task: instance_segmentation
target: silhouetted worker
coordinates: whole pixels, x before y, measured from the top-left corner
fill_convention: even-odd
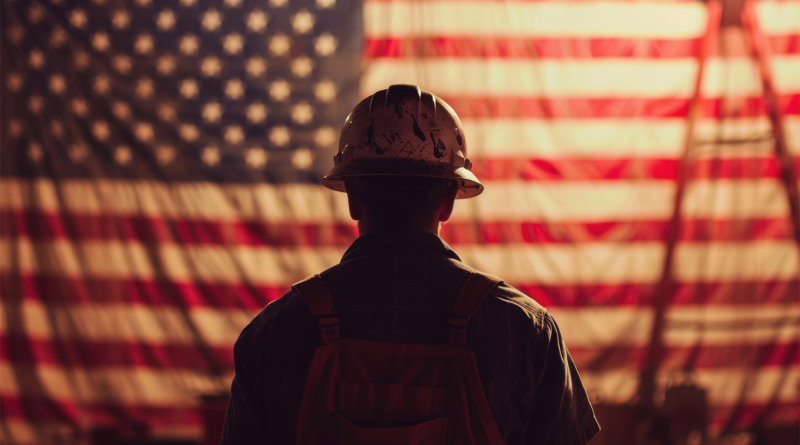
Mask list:
[[[244,329],[234,347],[235,373],[222,444],[364,443],[375,444],[585,444],[600,430],[577,371],[551,315],[535,301],[498,279],[467,267],[438,235],[440,223],[449,219],[456,199],[476,197],[484,188],[471,170],[463,127],[455,112],[439,98],[414,86],[395,85],[361,101],[349,115],[342,130],[333,169],[321,181],[327,188],[347,193],[351,217],[358,221],[359,237],[345,253],[340,264],[296,284],[285,296],[271,303]]]

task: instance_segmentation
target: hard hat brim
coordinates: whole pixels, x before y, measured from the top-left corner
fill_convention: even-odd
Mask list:
[[[363,159],[340,164],[334,167],[321,181],[322,185],[334,191],[345,192],[344,179],[348,177],[369,176],[410,176],[431,177],[454,180],[458,182],[459,189],[456,199],[465,199],[479,195],[484,190],[484,186],[471,171],[461,167],[454,168],[452,165],[443,163],[439,164],[434,164],[426,162],[406,161],[395,159],[380,160],[370,159]]]

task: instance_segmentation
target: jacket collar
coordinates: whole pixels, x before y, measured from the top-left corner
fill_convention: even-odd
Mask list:
[[[361,236],[355,240],[342,257],[342,262],[379,251],[398,246],[420,247],[430,249],[437,251],[442,255],[460,261],[462,261],[449,245],[440,237],[428,232],[413,230],[407,231],[393,231],[379,232]]]

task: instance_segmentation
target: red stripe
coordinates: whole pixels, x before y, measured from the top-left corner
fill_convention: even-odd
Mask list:
[[[467,37],[434,36],[421,38],[365,38],[365,57],[370,58],[618,58],[652,58],[656,59],[696,57],[700,39],[671,39],[589,38],[529,38],[507,37]],[[800,35],[769,36],[772,54],[792,54],[800,52]]]
[[[675,159],[632,158],[618,159],[530,159],[491,157],[473,159],[472,172],[482,180],[624,180],[645,179],[676,180],[679,162]],[[725,179],[780,178],[780,165],[775,157],[752,157],[750,158],[715,159],[704,159],[696,160],[689,165],[688,179]],[[800,157],[794,159],[796,171],[800,171]]]
[[[23,326],[9,326],[8,329],[18,329],[23,332],[8,332],[0,335],[0,344],[4,345],[0,352],[0,358],[17,366],[49,364],[67,367],[119,367],[165,369],[188,369],[214,371],[233,368],[233,344],[235,338],[231,339],[231,345],[214,347],[205,344],[181,345],[115,341],[95,341],[83,339],[33,339],[25,335]]]
[[[658,98],[654,99],[636,98],[608,98],[604,99],[528,97],[446,97],[442,98],[455,109],[461,119],[500,118],[613,118],[634,117],[647,118],[670,117],[686,117],[690,99],[676,98]],[[709,118],[732,117],[753,117],[766,115],[763,99],[759,97],[746,97],[746,98],[714,99],[703,99],[700,106],[702,116]],[[800,115],[800,94],[779,96],[784,115]]]
[[[15,306],[8,303],[25,299],[41,301],[45,304],[97,304],[110,303],[143,304],[153,306],[165,305],[179,308],[210,307],[225,309],[241,308],[255,313],[270,301],[278,298],[289,289],[291,283],[276,287],[198,283],[179,283],[162,280],[135,280],[88,278],[74,278],[6,273],[0,275],[0,290],[6,302],[6,318],[11,320]],[[671,289],[675,305],[750,305],[795,303],[800,290],[800,280],[780,281],[704,283],[674,283]],[[654,284],[580,285],[546,286],[535,283],[513,283],[509,283],[547,307],[602,307],[626,305],[651,306]]]
[[[127,367],[134,368],[216,370],[233,368],[233,338],[228,346],[218,347],[125,342],[121,341],[107,342],[78,339],[33,339],[25,337],[24,333],[7,333],[0,336],[0,343],[5,345],[0,352],[0,358],[17,366],[54,365],[69,367]],[[664,369],[707,369],[741,367],[787,366],[800,361],[800,341],[784,343],[751,345],[702,345],[695,347],[666,347]],[[596,372],[623,369],[638,369],[646,352],[646,347],[624,346],[604,347],[570,347],[570,353],[581,370]]]
[[[720,428],[726,427],[727,431],[734,431],[755,426],[762,428],[769,425],[791,425],[796,426],[800,421],[800,403],[795,402],[779,402],[768,404],[756,404],[748,403],[735,406],[728,406],[712,405],[710,422],[713,427]]]
[[[305,247],[347,247],[357,236],[355,224],[304,225],[178,220],[139,216],[93,215],[67,214],[62,215],[31,212],[0,211],[0,236],[9,238],[26,237],[36,241],[59,239],[106,241],[136,241],[147,244],[169,243],[234,246]],[[625,242],[662,241],[666,239],[668,220],[645,220],[580,223],[564,223],[489,221],[448,222],[442,225],[440,236],[453,246],[483,244],[600,242],[604,241]],[[681,220],[680,241],[693,242],[723,241],[784,240],[792,239],[792,226],[788,218],[733,220]]]
[[[775,367],[789,366],[800,361],[800,342],[793,341],[788,343],[723,345],[699,345],[695,347],[665,347],[662,369],[701,369]],[[597,372],[622,369],[639,369],[644,362],[647,347],[629,346],[593,347],[570,347],[569,351],[579,369],[583,372]]]
[[[201,409],[190,405],[165,407],[159,406],[140,406],[118,403],[78,403],[71,401],[59,401],[27,396],[19,397],[1,396],[0,407],[4,418],[15,418],[37,423],[63,423],[73,427],[76,433],[86,432],[86,427],[110,426],[118,429],[123,436],[141,435],[151,428],[186,426],[199,426],[203,424]]]

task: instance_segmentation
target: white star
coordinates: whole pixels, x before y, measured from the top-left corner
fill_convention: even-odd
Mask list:
[[[18,138],[22,134],[23,130],[23,125],[21,121],[17,119],[10,120],[8,125],[9,133],[13,138]]]
[[[50,125],[51,129],[51,133],[59,139],[64,135],[64,127],[62,123],[58,120],[53,120]]]
[[[247,17],[247,26],[251,31],[256,32],[260,32],[266,28],[268,20],[268,15],[260,10],[253,10]]]
[[[198,128],[194,125],[190,124],[183,124],[179,126],[179,131],[180,137],[188,142],[192,142],[199,138],[199,132]]]
[[[66,84],[65,80],[63,76],[59,74],[55,74],[50,77],[49,86],[50,90],[59,95],[66,90]]]
[[[37,94],[29,97],[28,100],[28,109],[35,114],[39,114],[43,107],[43,101],[41,97]]]
[[[242,81],[234,78],[228,81],[225,88],[225,94],[232,99],[236,100],[243,96],[245,92],[244,85]]]
[[[305,148],[300,149],[296,150],[292,157],[292,163],[297,169],[304,170],[311,166],[313,163],[314,158],[312,153],[309,149]]]
[[[103,95],[110,90],[110,78],[105,75],[101,75],[94,78],[93,88],[98,94]]]
[[[197,0],[180,0],[181,5],[185,7],[191,7],[196,4]]]
[[[175,15],[173,11],[169,9],[165,9],[158,14],[156,21],[157,25],[162,31],[166,31],[170,29],[175,25],[176,21]]]
[[[221,117],[223,113],[223,108],[219,103],[215,102],[209,102],[203,107],[202,115],[205,121],[210,122],[214,122],[218,121]]]
[[[76,9],[71,12],[69,18],[70,23],[75,27],[81,29],[87,24],[88,20],[85,11],[81,9]]]
[[[220,156],[218,147],[209,146],[204,149],[201,156],[202,161],[206,164],[210,166],[217,165],[220,161]]]
[[[259,77],[265,72],[267,68],[265,59],[260,57],[254,57],[246,60],[246,70],[250,76],[255,77]]]
[[[87,115],[89,111],[88,105],[85,99],[79,98],[74,98],[71,103],[71,108],[73,112],[77,115],[82,117]]]
[[[284,126],[276,126],[271,129],[269,136],[270,140],[274,145],[279,146],[284,146],[289,142],[290,138],[290,133],[288,128]]]
[[[291,89],[290,84],[286,81],[282,79],[279,79],[271,83],[269,90],[269,93],[271,97],[277,101],[282,101],[286,99],[291,93]]]
[[[328,56],[334,53],[336,49],[338,44],[337,40],[334,36],[329,33],[324,33],[316,39],[315,45],[315,49],[318,54],[322,56]]]
[[[316,7],[320,9],[326,9],[335,6],[336,0],[316,0]]]
[[[187,98],[192,98],[198,94],[199,90],[198,82],[194,79],[186,79],[181,82],[180,87],[180,94]]]
[[[199,46],[198,38],[195,36],[190,34],[182,37],[179,46],[181,52],[187,55],[193,55],[198,50]]]
[[[313,61],[307,57],[303,56],[298,58],[291,61],[290,67],[293,73],[300,78],[304,78],[308,76],[313,70]]]
[[[279,8],[285,6],[288,2],[288,0],[269,0],[270,6],[275,8]]]
[[[215,56],[210,56],[205,58],[201,62],[201,70],[204,75],[208,77],[214,77],[219,74],[222,68],[222,64],[220,59]]]
[[[74,53],[73,64],[77,70],[81,70],[85,68],[89,65],[89,58],[88,54],[82,51],[78,51]]]
[[[146,7],[149,6],[152,1],[153,0],[135,0],[138,5],[142,7]]]
[[[232,144],[237,144],[242,141],[245,137],[242,127],[238,126],[230,126],[226,128],[224,136],[225,140]]]
[[[135,51],[140,54],[149,54],[153,50],[154,46],[154,40],[152,36],[148,34],[142,34],[137,37],[134,47]]]
[[[129,73],[132,67],[132,63],[130,57],[123,55],[117,55],[112,60],[112,66],[118,71],[122,74],[126,74]]]
[[[317,144],[322,147],[327,147],[334,143],[337,138],[335,130],[329,126],[325,126],[318,129],[315,133],[314,139]]]
[[[148,123],[140,122],[135,125],[134,129],[134,133],[136,137],[140,140],[144,142],[148,142],[152,140],[154,136],[154,131],[152,125]]]
[[[244,39],[242,35],[235,33],[226,35],[223,39],[223,47],[228,54],[238,54],[242,49],[244,45]]]
[[[260,103],[253,103],[248,106],[246,112],[246,116],[249,121],[255,124],[260,123],[264,121],[267,115],[267,110],[264,104]]]
[[[30,52],[29,59],[29,65],[35,69],[40,69],[44,66],[45,62],[44,54],[41,50],[35,49]]]
[[[321,81],[315,85],[314,90],[315,95],[320,101],[324,102],[328,102],[332,100],[336,97],[337,92],[335,83],[331,81],[326,79]]]
[[[313,116],[313,109],[308,103],[302,102],[296,105],[292,108],[291,115],[294,121],[302,125],[306,124],[312,120]]]
[[[245,159],[248,165],[252,168],[256,169],[261,168],[267,163],[268,159],[268,154],[263,148],[259,147],[252,147],[245,151]]]
[[[25,34],[24,29],[20,24],[14,24],[9,26],[7,33],[8,38],[17,46],[23,39]]]
[[[114,155],[114,159],[118,164],[122,165],[126,165],[131,161],[132,157],[130,148],[126,146],[120,146],[115,149]]]
[[[272,53],[277,56],[285,56],[291,48],[291,39],[284,34],[277,34],[271,38],[269,44],[269,48]]]
[[[169,164],[175,159],[176,155],[174,147],[166,145],[161,145],[156,148],[156,153],[155,153],[157,161],[163,166]]]
[[[169,55],[164,55],[157,59],[156,64],[156,68],[159,73],[164,76],[171,74],[175,70],[176,66],[175,58]]]
[[[28,13],[28,18],[30,22],[35,24],[39,22],[44,16],[45,11],[39,3],[35,3],[30,6]]]
[[[8,75],[7,80],[7,85],[12,91],[19,92],[22,88],[24,84],[23,78],[21,74],[16,72]]]
[[[135,91],[138,96],[142,98],[149,98],[154,92],[154,84],[152,80],[148,78],[143,78],[138,81],[136,87]]]
[[[110,135],[110,131],[108,123],[104,121],[97,121],[93,123],[92,130],[93,135],[99,140],[103,141]]]
[[[166,104],[161,104],[158,109],[158,115],[163,121],[171,122],[175,120],[177,113],[174,107],[170,105]]]
[[[41,159],[43,157],[44,153],[40,144],[34,142],[29,145],[28,150],[28,155],[33,161],[38,163]]]
[[[80,162],[84,160],[88,157],[89,153],[88,147],[84,144],[73,144],[68,151],[68,156],[75,162]]]
[[[106,0],[93,0],[94,3],[98,5],[104,5],[106,4]]]
[[[233,8],[238,7],[241,3],[242,0],[225,0],[224,2],[227,7]]]
[[[111,13],[113,14],[111,19],[113,27],[119,30],[126,28],[130,22],[130,14],[125,10],[117,10]]]
[[[299,34],[304,34],[310,31],[313,27],[315,23],[315,16],[305,9],[303,9],[293,16],[292,21],[292,25],[295,32]]]
[[[102,31],[95,34],[92,39],[92,45],[97,51],[102,52],[106,51],[110,46],[110,38],[106,32]]]
[[[53,28],[50,38],[50,43],[52,47],[56,48],[60,48],[64,43],[67,39],[67,35],[64,29],[59,27]]]
[[[208,32],[212,32],[218,29],[222,22],[222,18],[221,14],[217,11],[212,9],[204,13],[202,20],[202,25],[204,29]]]
[[[112,104],[112,113],[118,118],[122,120],[126,120],[131,114],[129,106],[123,102],[119,101]]]

